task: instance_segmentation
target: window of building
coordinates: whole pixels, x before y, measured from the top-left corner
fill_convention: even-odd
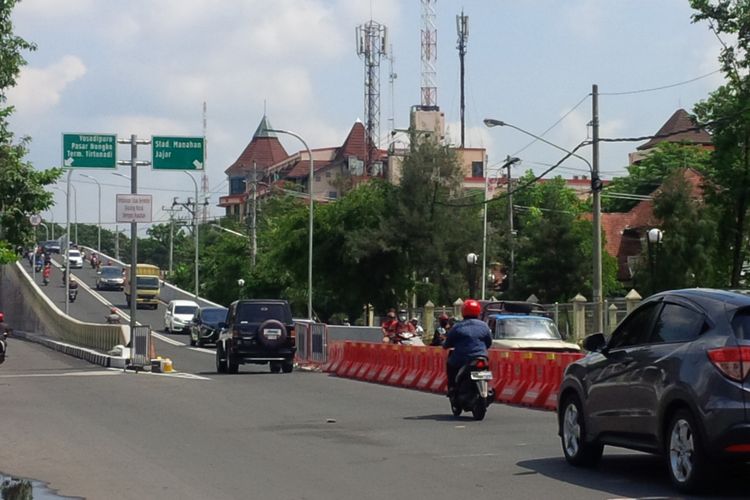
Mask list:
[[[474,161],[471,165],[471,176],[474,177],[484,177],[484,165],[482,161]]]
[[[335,191],[330,191],[328,194],[328,198],[333,199],[337,199],[337,194],[339,194]]]
[[[326,171],[325,176],[326,178],[330,178],[332,173],[330,170],[328,171]]]
[[[321,176],[319,175],[315,175],[315,181],[317,182],[321,181]]]
[[[230,190],[229,194],[231,195],[240,194],[244,193],[246,189],[246,183],[244,177],[230,177]]]

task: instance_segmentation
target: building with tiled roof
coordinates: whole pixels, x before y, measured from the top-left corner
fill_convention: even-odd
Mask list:
[[[255,170],[259,177],[264,177],[267,169],[272,165],[288,157],[287,153],[276,135],[268,130],[273,129],[265,115],[264,115],[251,140],[237,159],[225,171],[228,177],[229,187],[228,195],[220,197],[218,206],[226,208],[226,215],[238,216],[241,220],[245,216],[248,197],[248,179],[252,177]]]
[[[704,128],[696,128],[696,121],[683,109],[677,109],[673,114],[658,131],[655,136],[645,143],[637,147],[637,151],[629,154],[629,160],[630,164],[636,163],[643,159],[652,150],[659,144],[663,142],[684,143],[703,147],[712,150],[714,149],[712,142],[711,136]]]

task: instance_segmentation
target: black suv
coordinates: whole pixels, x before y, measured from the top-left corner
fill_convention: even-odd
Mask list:
[[[216,346],[216,365],[218,373],[237,373],[239,365],[247,363],[262,364],[269,363],[271,373],[286,372],[292,372],[294,356],[296,351],[294,325],[290,305],[284,300],[249,299],[235,301],[229,306],[225,323],[218,324],[221,330]]]
[[[715,466],[724,461],[750,461],[750,296],[723,291],[704,289],[687,289],[660,293],[648,298],[619,324],[608,341],[601,333],[586,337],[583,347],[591,353],[567,367],[559,394],[558,421],[563,451],[567,461],[574,465],[593,465],[600,459],[604,445],[612,445],[664,455],[671,480],[678,489],[686,492],[697,489],[711,472],[722,470]]]

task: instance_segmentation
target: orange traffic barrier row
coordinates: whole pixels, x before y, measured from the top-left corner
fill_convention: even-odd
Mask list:
[[[375,343],[346,341],[329,344],[328,361],[322,366],[322,370],[343,377],[407,388],[443,393],[447,390],[445,367],[448,352],[440,348],[421,346],[406,346]],[[490,349],[489,364],[494,376],[493,384],[497,401],[553,410],[557,405],[557,393],[565,368],[572,362],[583,356],[579,353],[557,353]]]

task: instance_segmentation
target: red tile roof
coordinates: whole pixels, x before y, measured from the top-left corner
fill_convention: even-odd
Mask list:
[[[305,159],[298,161],[286,175],[285,178],[296,179],[305,178],[309,177],[309,159],[305,158]],[[333,163],[329,160],[313,160],[313,168],[314,172],[317,172]]]
[[[242,176],[246,173],[252,170],[254,161],[259,171],[263,171],[268,167],[275,164],[289,156],[277,137],[272,132],[268,132],[268,129],[272,128],[265,115],[261,121],[252,139],[235,162],[224,171],[229,176]]]
[[[692,117],[683,109],[678,109],[657,132],[656,136],[667,136],[665,137],[654,137],[646,143],[636,148],[640,151],[650,149],[662,142],[685,142],[707,146],[711,146],[712,142],[710,134],[703,129],[693,130],[685,132],[678,132],[697,126]]]

